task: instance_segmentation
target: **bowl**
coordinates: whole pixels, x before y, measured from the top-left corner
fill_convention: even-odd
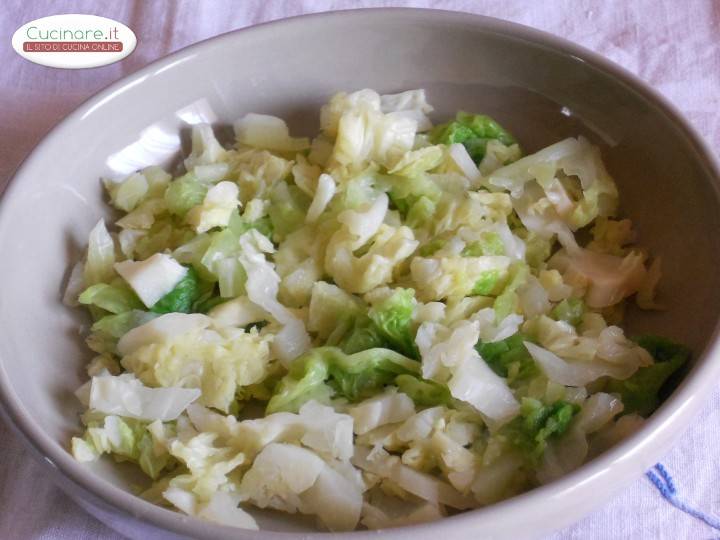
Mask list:
[[[303,531],[302,538],[318,538],[310,521],[269,513],[260,515],[261,533],[235,529],[204,522],[152,505],[133,495],[134,476],[128,470],[105,459],[91,466],[76,463],[68,452],[68,441],[79,429],[79,406],[72,393],[83,380],[83,367],[88,359],[78,329],[87,321],[59,301],[71,264],[79,258],[90,228],[105,212],[99,176],[119,176],[153,163],[176,163],[188,126],[202,121],[225,126],[247,112],[272,113],[287,119],[295,133],[311,134],[318,129],[318,107],[336,91],[369,87],[385,92],[424,87],[436,108],[434,119],[445,119],[459,109],[488,113],[510,129],[530,152],[569,135],[583,134],[601,146],[608,168],[619,184],[624,212],[636,222],[641,243],[666,260],[661,294],[668,311],[629,315],[630,331],[652,331],[688,344],[697,354],[682,383],[637,433],[572,473],[552,483],[506,501],[429,524],[377,532],[347,533],[336,538],[414,538],[460,537],[525,538],[565,526],[596,507],[655,462],[687,426],[720,375],[717,328],[720,311],[720,211],[717,162],[707,147],[674,107],[640,80],[595,54],[550,35],[510,23],[467,14],[427,10],[385,9],[326,13],[280,21],[222,35],[172,54],[104,89],[61,122],[27,158],[4,195],[0,207],[1,284],[0,397],[6,415],[53,478],[88,511],[128,537],[268,539],[289,537],[284,531]]]

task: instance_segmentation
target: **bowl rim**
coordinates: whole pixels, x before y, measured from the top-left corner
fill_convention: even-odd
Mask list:
[[[570,56],[613,78],[627,90],[641,96],[676,127],[693,149],[693,157],[710,173],[716,198],[720,187],[720,162],[699,133],[671,102],[639,77],[597,53],[555,35],[520,24],[491,17],[464,12],[434,9],[393,7],[340,10],[298,15],[229,31],[193,44],[160,58],[108,85],[86,100],[54,126],[20,164],[0,195],[0,228],[4,223],[2,208],[12,203],[14,191],[24,175],[41,161],[45,150],[63,137],[62,132],[127,88],[141,83],[144,78],[163,68],[167,69],[197,54],[219,47],[227,41],[245,38],[257,33],[281,31],[282,27],[302,25],[306,20],[367,18],[384,19],[391,17],[399,24],[408,24],[410,20],[472,25],[479,31],[501,35]],[[635,470],[648,466],[680,436],[689,419],[697,413],[720,374],[720,362],[713,361],[720,353],[720,318],[709,341],[677,389],[645,423],[640,430],[574,471],[548,484],[495,504],[425,524],[378,531],[356,531],[332,536],[339,538],[373,538],[412,534],[427,538],[446,529],[472,526],[474,521],[507,518],[521,506],[540,508],[581,488],[585,491],[604,482],[611,469],[622,464]],[[0,357],[0,412],[40,462],[67,481],[82,498],[168,531],[183,535],[235,538],[250,537],[258,533],[216,524],[180,514],[145,501],[94,475],[84,466],[74,460],[66,448],[58,446],[24,410],[9,381],[4,362]],[[261,530],[264,538],[282,540],[296,534]],[[325,537],[333,533],[319,532],[302,533],[303,538]],[[637,477],[631,475],[615,486],[615,492]]]

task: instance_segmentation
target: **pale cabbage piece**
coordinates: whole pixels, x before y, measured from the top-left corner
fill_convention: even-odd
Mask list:
[[[169,461],[169,453],[163,448],[155,449],[146,430],[143,426],[142,421],[110,415],[103,416],[97,411],[90,411],[83,416],[90,419],[83,438],[74,437],[71,443],[73,455],[76,459],[86,462],[96,461],[102,454],[110,453],[119,458],[129,459],[136,462],[147,475],[153,478],[158,478]],[[161,425],[160,421],[156,422]]]
[[[335,137],[335,143],[329,165],[331,169],[338,167],[350,170],[359,171],[371,161],[390,167],[402,158],[404,154],[412,149],[418,128],[418,119],[411,114],[401,111],[383,113],[380,104],[380,96],[375,92],[368,89],[348,95],[338,93],[321,112],[321,125],[327,134]]]
[[[261,335],[254,331],[246,332],[241,329],[219,327],[214,329],[190,329],[165,339],[155,340],[146,339],[124,356],[121,362],[123,366],[147,384],[166,387],[175,386],[202,390],[201,403],[227,412],[238,388],[260,382],[267,376],[270,368],[270,342],[273,335]],[[210,317],[200,316],[211,321]],[[158,321],[161,317],[147,324]]]
[[[145,305],[150,308],[165,295],[173,290],[178,283],[184,278],[188,270],[168,255],[158,253],[142,261],[133,261],[129,260],[115,263],[114,268],[117,272],[132,288]]]
[[[548,293],[542,285],[537,277],[530,275],[524,284],[519,287],[516,292],[519,300],[519,306],[525,317],[530,318],[540,315],[545,314],[551,310],[552,306],[550,302]]]
[[[200,390],[179,388],[150,388],[142,384],[135,376],[126,374],[117,376],[108,375],[93,377],[90,390],[89,408],[106,414],[117,415],[144,420],[158,420],[167,421],[176,419],[187,407],[191,403],[199,398],[201,394]]]
[[[397,456],[378,456],[374,459],[369,459],[370,449],[366,447],[356,446],[355,454],[351,461],[356,467],[392,481],[404,490],[432,504],[443,504],[458,509],[464,509],[473,508],[476,504],[473,499],[460,493],[451,485],[429,474],[419,472],[410,467],[403,465]]]
[[[413,257],[410,264],[412,280],[420,300],[425,301],[434,301],[456,296],[462,297],[470,294],[478,281],[489,272],[496,273],[496,279],[500,282],[506,277],[511,260],[505,256],[495,256],[465,257],[456,255],[443,257]]]
[[[156,221],[157,216],[163,214],[167,209],[166,204],[163,198],[151,198],[145,200],[132,211],[116,221],[116,225],[124,229],[145,230],[149,230]]]
[[[118,209],[126,212],[130,212],[144,199],[148,192],[149,188],[148,182],[143,173],[136,172],[121,180],[115,181],[108,179],[104,179],[103,183],[110,196],[111,202]]]
[[[227,181],[222,181],[210,188],[205,196],[202,204],[191,209],[186,216],[186,221],[194,228],[197,233],[202,233],[216,227],[225,227],[228,225],[232,212],[238,207],[239,203],[238,199],[239,189],[235,183]]]
[[[517,415],[519,411],[519,404],[508,387],[506,381],[494,373],[475,350],[460,361],[447,385],[453,397],[471,404],[476,409],[491,420],[497,425],[505,423]]]
[[[360,478],[348,478],[336,469],[331,463],[327,465],[321,471],[314,485],[302,494],[302,500],[303,512],[316,514],[320,522],[331,531],[351,531],[355,529],[359,521],[363,503],[362,486]]]
[[[584,386],[600,377],[609,376],[616,379],[623,380],[627,379],[641,367],[646,359],[641,354],[633,355],[636,360],[621,364],[609,362],[599,359],[588,362],[579,361],[575,362],[566,361],[546,349],[529,342],[523,342],[528,351],[548,378],[552,381],[567,386]]]
[[[475,476],[475,469],[477,458],[475,454],[442,432],[436,431],[429,440],[430,446],[435,454],[440,465],[449,481],[456,489],[462,493],[468,492]]]
[[[556,321],[547,316],[540,316],[526,323],[525,329],[535,334],[538,344],[556,354],[568,358],[579,361],[590,362],[595,358],[597,351],[597,339],[605,327],[599,329],[596,335],[579,334],[575,327],[566,321]],[[587,314],[584,319],[591,319],[593,314]],[[633,347],[633,343],[627,343]]]
[[[481,178],[481,174],[478,168],[463,145],[459,143],[454,143],[449,146],[449,156],[457,168],[470,182],[470,186],[475,187],[479,187],[479,182]]]
[[[312,287],[308,319],[308,329],[317,333],[320,338],[325,339],[330,336],[340,323],[343,317],[353,318],[364,308],[360,300],[337,286],[323,281],[318,281]]]
[[[427,115],[434,110],[432,106],[427,103],[426,96],[424,89],[418,89],[405,91],[397,94],[380,95],[380,108],[383,113],[400,113],[417,122],[418,127],[416,131],[421,132],[428,130],[433,126]]]
[[[283,326],[273,341],[273,350],[280,360],[287,364],[307,350],[310,345],[310,339],[303,322],[277,300],[280,279],[272,264],[266,260],[265,253],[272,253],[274,248],[271,242],[264,236],[253,229],[243,234],[240,238],[241,253],[239,259],[248,277],[245,286],[248,297],[251,301],[272,315],[275,320]]]
[[[211,309],[207,315],[214,320],[214,324],[221,326],[244,327],[250,324],[266,320],[269,316],[269,314],[250,300],[247,296],[240,296],[236,298],[220,304]]]
[[[98,453],[92,445],[83,439],[78,437],[73,437],[71,441],[71,452],[75,460],[82,463],[94,462],[98,457]]]
[[[325,526],[334,531],[354,529],[359,520],[362,504],[362,494],[359,488],[345,478],[311,451],[292,445],[280,443],[271,443],[264,447],[255,459],[252,466],[244,475],[239,488],[239,494],[243,500],[248,500],[262,508],[270,507],[292,513],[299,512],[317,515]]]
[[[362,294],[392,281],[395,269],[414,252],[419,243],[414,237],[413,232],[409,227],[403,226],[396,228],[381,224],[367,252],[360,256],[354,255],[352,247],[354,241],[351,236],[342,231],[331,238],[327,248],[325,262],[325,270],[338,284],[348,291]]]
[[[250,113],[234,123],[234,127],[236,139],[239,144],[264,149],[283,152],[296,152],[309,148],[311,142],[306,138],[295,138],[290,136],[288,127],[284,120],[274,116]]]
[[[301,307],[309,305],[314,285],[322,278],[322,270],[321,265],[313,258],[309,257],[303,261],[291,272],[283,277],[280,284],[279,293],[279,297],[283,304],[292,307]]]
[[[191,140],[192,144],[190,155],[184,161],[185,166],[188,171],[199,165],[204,165],[213,164],[226,159],[227,152],[218,141],[211,126],[203,123],[192,126]]]
[[[336,189],[336,185],[333,177],[328,174],[321,174],[318,179],[313,199],[306,216],[306,222],[312,223],[316,221],[325,210],[328,205],[335,194]]]
[[[607,172],[601,160],[599,150],[582,137],[566,139],[492,172],[488,178],[488,182],[491,186],[508,190],[514,198],[521,198],[527,184],[534,181],[542,188],[547,199],[554,207],[558,216],[574,230],[587,224],[598,216],[612,215],[617,205],[618,192],[614,182]],[[566,188],[557,176],[561,172],[570,177],[576,176],[579,180],[579,187],[582,191],[582,198],[575,203],[566,192]]]
[[[431,302],[425,303],[419,302],[415,304],[412,317],[413,323],[416,327],[425,322],[443,322],[445,318],[446,305],[441,302]]]
[[[172,487],[178,487],[191,491],[201,501],[207,501],[211,499],[213,494],[226,487],[235,488],[228,476],[241,465],[247,461],[245,455],[234,448],[216,446],[217,435],[213,433],[185,434],[179,431],[177,437],[168,439],[167,447],[171,455],[176,458],[187,467],[188,473],[178,475],[172,478],[168,484]]]
[[[466,321],[461,321],[449,328],[437,323],[425,323],[418,328],[415,340],[422,358],[422,372],[423,378],[437,380],[445,383],[451,374],[449,368],[454,367],[463,358],[472,354],[479,335],[479,324]]]
[[[223,525],[245,529],[259,530],[257,523],[251,514],[239,507],[240,498],[237,494],[226,491],[216,491],[207,502],[198,501],[198,497],[190,491],[184,488],[176,486],[170,486],[162,492],[162,497],[184,513]]]
[[[508,163],[516,161],[522,157],[522,153],[518,144],[506,146],[498,140],[494,139],[487,142],[485,155],[480,163],[478,167],[482,175],[486,176]]]
[[[444,151],[442,145],[436,145],[421,148],[407,152],[388,172],[394,174],[411,178],[433,169],[442,163],[444,156]]]
[[[110,197],[112,205],[125,212],[131,212],[147,200],[163,196],[168,184],[172,177],[158,166],[151,166],[121,179],[102,178],[102,182]]]
[[[357,109],[366,108],[373,111],[381,112],[381,99],[378,93],[370,89],[363,89],[349,94],[343,92],[335,93],[327,104],[323,105],[320,111],[320,122],[321,130],[327,135],[333,138],[337,136],[340,119],[344,113]]]
[[[230,170],[229,164],[225,162],[218,162],[220,163],[203,164],[194,166],[191,170],[192,173],[201,183],[210,184],[216,183],[225,178],[226,178]]]
[[[622,415],[614,421],[608,423],[593,434],[589,441],[588,459],[592,459],[631,435],[641,428],[645,421],[643,417],[635,413]]]
[[[513,200],[513,207],[522,223],[527,229],[543,238],[549,239],[556,235],[558,240],[565,248],[575,250],[579,249],[577,242],[569,225],[565,223],[557,212],[556,208],[548,198],[541,195],[545,192],[536,184],[531,182],[524,190],[521,196]]]
[[[139,348],[149,344],[162,342],[195,330],[201,330],[209,327],[212,323],[212,319],[205,315],[199,314],[169,313],[160,316],[140,326],[133,328],[119,339],[117,349],[122,356],[129,355]]]
[[[586,460],[589,450],[588,435],[596,432],[611,422],[613,418],[623,411],[623,404],[615,395],[599,392],[588,397],[582,405],[581,410],[573,420],[565,436],[549,444],[543,455],[543,461],[537,472],[538,480],[542,483],[546,483],[572,471],[578,467]]]
[[[389,200],[386,194],[381,193],[374,202],[363,210],[346,210],[338,216],[338,220],[343,226],[333,234],[327,246],[325,258],[325,271],[344,289],[350,292],[364,293],[391,281],[395,267],[414,252],[418,244],[411,229],[405,226],[396,228],[385,225],[383,221],[387,212]],[[372,244],[364,255],[358,256],[353,253],[371,240]]]
[[[638,291],[646,280],[647,272],[644,265],[645,258],[643,254],[633,251],[623,258],[582,249],[569,251],[563,250],[557,252],[548,262],[549,268],[559,270],[566,282],[575,282],[579,280],[586,283],[587,290],[584,299],[588,306],[594,308],[601,308],[611,306]]]
[[[522,315],[516,314],[510,314],[498,323],[496,317],[494,309],[490,308],[484,308],[469,317],[469,320],[479,322],[479,338],[484,343],[488,343],[500,341],[508,338],[517,333],[524,320]]]
[[[245,221],[251,223],[261,219],[262,218],[267,215],[268,208],[270,204],[269,201],[263,199],[255,198],[248,201],[243,212],[242,216]]]
[[[274,413],[258,419],[244,420],[239,423],[233,415],[223,416],[197,404],[190,405],[187,412],[192,423],[199,432],[209,432],[218,434],[225,443],[238,448],[251,459],[270,443],[278,442],[302,444],[327,460],[348,461],[353,454],[353,419],[349,415],[335,412],[332,408],[311,400],[304,404],[297,414],[284,412]]]
[[[87,287],[98,283],[110,281],[114,275],[115,253],[115,248],[113,240],[106,228],[104,221],[101,219],[90,232],[86,259],[84,269],[84,285]]]
[[[483,465],[476,469],[474,479],[471,486],[471,490],[477,502],[481,505],[487,505],[501,500],[513,494],[516,475],[520,471],[524,464],[522,457],[512,452],[507,452],[500,456],[491,463]]]
[[[500,221],[492,223],[483,224],[474,228],[462,226],[458,230],[458,237],[465,241],[466,244],[482,240],[483,235],[494,234],[498,236],[502,243],[504,248],[504,254],[512,259],[520,261],[525,261],[526,249],[525,242],[513,233],[507,223]]]
[[[131,229],[122,229],[117,235],[118,241],[121,251],[126,258],[133,259],[134,257],[138,241],[147,236],[148,231]]]
[[[264,150],[251,148],[249,149],[229,152],[228,161],[230,168],[229,177],[237,182],[240,192],[239,199],[243,204],[253,199],[267,197],[274,185],[288,176],[293,166],[293,162]]]
[[[293,181],[304,193],[310,197],[314,197],[317,187],[318,180],[322,172],[321,167],[308,161],[306,157],[299,153],[296,157],[295,163],[292,168]]]
[[[470,296],[466,297],[450,297],[446,302],[445,317],[441,322],[446,326],[450,326],[459,321],[466,320],[479,311],[493,306],[494,299],[490,297],[480,296]]]
[[[299,442],[327,459],[349,460],[353,452],[353,418],[346,414],[337,413],[331,408],[311,400],[302,406],[298,414],[282,412],[269,415],[261,419],[243,421],[238,424],[236,435],[247,452],[256,453],[272,442]]]
[[[239,501],[239,497],[231,493],[222,491],[217,491],[209,501],[196,510],[197,517],[225,525],[244,529],[259,530],[257,523],[251,514],[238,507]]]
[[[473,229],[487,230],[489,225],[506,223],[508,216],[513,212],[513,202],[508,194],[499,192],[495,193],[484,191],[473,191],[467,192],[467,187],[461,187],[459,193],[443,195],[433,216],[431,227],[433,236],[447,232],[456,231],[462,227]],[[443,175],[447,177],[451,175]]]
[[[553,302],[559,302],[570,297],[572,294],[572,287],[564,283],[562,275],[555,269],[549,270],[545,269],[538,272],[538,280],[547,293],[549,300]]]
[[[369,529],[383,529],[420,524],[438,520],[444,516],[438,505],[427,503],[418,504],[415,508],[403,515],[390,517],[382,508],[364,502],[361,523]]]
[[[388,424],[402,422],[415,414],[415,407],[411,398],[405,394],[397,392],[392,389],[382,394],[365,400],[360,403],[349,408],[348,412],[354,421],[354,432],[360,435],[364,434],[378,427]]]
[[[449,328],[436,323],[425,323],[418,329],[415,341],[421,354],[423,377],[447,384],[453,397],[471,404],[474,408],[497,424],[505,423],[519,413],[519,405],[504,379],[495,374],[480,356],[474,348],[479,339],[480,331],[480,322],[461,321]]]
[[[409,442],[422,440],[429,437],[436,423],[444,417],[446,410],[442,406],[437,406],[426,409],[415,414],[404,421],[394,432],[395,436],[401,441]]]

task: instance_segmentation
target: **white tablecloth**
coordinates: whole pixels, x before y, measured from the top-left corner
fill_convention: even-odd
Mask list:
[[[496,1],[449,0],[432,2],[330,1],[125,1],[101,2],[62,0],[50,1],[4,0],[0,10],[0,186],[49,128],[97,90],[155,59],[194,42],[231,30],[278,18],[310,12],[361,7],[398,6],[430,7],[478,13],[518,22],[554,33],[593,49],[638,74],[673,101],[716,148],[720,143],[720,1],[598,1],[562,0],[538,2],[512,0]],[[0,461],[0,539],[111,539],[120,537],[80,509],[47,480],[40,466],[32,461],[9,429],[0,423],[2,454]],[[95,69],[76,71],[44,68],[24,61],[11,50],[10,39],[15,29],[29,20],[58,13],[89,13],[117,19],[128,25],[138,36],[137,50],[121,63]],[[720,532],[668,504],[644,476],[599,510],[573,526],[557,533],[552,539],[707,539],[720,536]],[[720,392],[716,392],[703,412],[678,445],[662,460],[675,479],[680,496],[705,512],[720,512],[720,461],[717,457],[720,438]]]

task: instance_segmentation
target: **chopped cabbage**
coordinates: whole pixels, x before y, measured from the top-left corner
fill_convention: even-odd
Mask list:
[[[90,391],[89,408],[99,412],[150,421],[155,420],[167,421],[176,419],[188,406],[200,396],[200,390],[194,389],[172,388],[148,388],[132,375],[125,374],[118,376],[101,376],[93,377]]]
[[[86,254],[70,271],[62,302],[87,308],[92,321],[84,338],[93,355],[85,369],[89,379],[76,390],[84,431],[69,442],[74,458],[85,463],[108,457],[137,466],[152,482],[142,497],[191,516],[238,528],[257,529],[253,507],[314,516],[320,528],[336,532],[418,524],[506,499],[573,470],[637,429],[679,382],[691,351],[667,339],[649,335],[631,341],[621,327],[625,306],[632,301],[642,309],[661,309],[661,259],[641,246],[631,220],[617,216],[619,192],[596,147],[583,137],[565,139],[527,156],[510,132],[489,116],[463,111],[433,127],[426,92],[420,88],[386,95],[365,89],[335,94],[320,110],[320,132],[314,137],[297,137],[282,118],[249,112],[234,122],[235,140],[227,141],[208,124],[192,125],[190,152],[173,175],[154,165],[102,183],[120,217],[112,224],[100,220],[90,231]]]

